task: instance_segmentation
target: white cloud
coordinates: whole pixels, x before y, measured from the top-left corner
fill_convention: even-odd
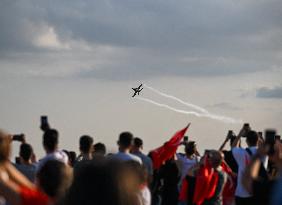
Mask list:
[[[70,45],[69,45],[66,43],[61,42],[58,38],[58,36],[53,27],[51,26],[46,26],[46,28],[44,28],[42,33],[40,34],[34,39],[33,40],[34,45],[40,47],[40,48],[55,49],[62,50],[60,49],[66,50],[70,49]]]

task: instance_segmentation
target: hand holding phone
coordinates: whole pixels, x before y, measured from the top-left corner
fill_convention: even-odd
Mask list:
[[[48,121],[48,116],[41,116],[41,125],[40,126],[41,130],[45,132],[46,131],[49,129],[50,129],[50,127]]]
[[[24,143],[25,143],[25,135],[23,134],[15,134],[17,135],[13,135],[12,140],[14,141],[18,141]]]
[[[231,139],[234,135],[232,130],[229,130],[226,137],[227,140]]]
[[[244,123],[244,124],[239,134],[240,134],[241,137],[246,137],[246,135],[251,129],[249,123]]]

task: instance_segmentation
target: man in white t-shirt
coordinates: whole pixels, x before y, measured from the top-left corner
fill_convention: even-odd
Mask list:
[[[181,178],[180,182],[182,183],[182,181],[186,176],[188,172],[188,170],[198,162],[199,162],[199,157],[196,155],[197,151],[196,143],[193,141],[189,141],[185,146],[185,155],[178,153],[176,154],[178,162],[179,162],[180,166],[181,174]]]
[[[43,146],[45,150],[46,154],[39,162],[38,167],[38,171],[47,161],[52,160],[57,160],[62,162],[66,164],[68,164],[68,157],[65,152],[58,150],[59,134],[57,130],[53,129],[48,129],[50,130],[45,131],[43,135]]]
[[[249,163],[251,158],[251,155],[253,155],[257,152],[257,148],[259,139],[257,132],[253,131],[246,127],[243,127],[239,134],[234,141],[232,145],[232,153],[238,165],[238,172],[237,185],[235,193],[235,197],[236,205],[252,205],[254,204],[252,196],[252,194],[247,191],[244,187],[242,183],[242,177],[246,167]],[[239,147],[241,135],[242,136],[246,137],[246,142],[248,146],[246,149]],[[267,166],[268,159],[266,157],[263,162],[265,169]]]
[[[142,162],[141,158],[132,154],[130,154],[130,151],[133,144],[133,135],[129,132],[122,132],[119,137],[118,144],[119,148],[119,152],[111,156],[112,159],[116,159],[120,161],[127,161],[131,160],[136,161],[141,164],[142,164]]]

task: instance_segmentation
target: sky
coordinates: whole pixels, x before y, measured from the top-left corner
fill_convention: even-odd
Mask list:
[[[280,134],[282,129],[282,1],[278,0],[135,0],[63,0],[59,1],[41,0],[0,0],[0,91],[1,95],[0,108],[0,117],[1,127],[11,133],[25,133],[28,142],[32,144],[39,158],[44,154],[41,143],[42,133],[39,129],[40,115],[48,115],[50,124],[60,132],[60,148],[78,151],[78,138],[84,134],[92,135],[95,142],[103,141],[111,152],[117,151],[116,142],[121,131],[129,131],[144,140],[144,151],[148,151],[161,145],[177,131],[191,122],[191,126],[187,133],[191,140],[196,140],[201,151],[208,148],[218,148],[231,128],[237,133],[243,123],[234,124],[207,118],[175,112],[132,97],[132,88],[142,83],[185,101],[199,106],[214,114],[226,116],[250,123],[252,128],[258,131],[274,127]],[[143,88],[142,97],[186,111],[196,111],[174,100],[158,95],[151,90]],[[13,157],[17,154],[19,144],[15,142],[13,146]]]

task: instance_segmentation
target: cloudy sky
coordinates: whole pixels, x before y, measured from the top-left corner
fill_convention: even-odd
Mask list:
[[[115,145],[119,132],[127,130],[144,139],[146,151],[160,145],[177,130],[192,122],[188,135],[199,143],[201,151],[206,148],[217,148],[230,128],[237,132],[242,124],[230,124],[211,119],[178,113],[131,97],[131,87],[137,86],[142,82],[161,91],[202,107],[213,113],[230,117],[250,123],[254,129],[262,130],[268,127],[273,127],[282,132],[282,0],[277,0],[134,0],[105,0],[101,1],[85,0],[65,0],[57,1],[35,0],[0,0],[0,90],[1,94],[0,109],[1,127],[13,133],[26,132],[28,141],[33,144],[38,155],[42,157],[41,138],[42,133],[38,130],[40,115],[48,115],[51,125],[59,130],[61,135],[61,148],[78,150],[78,137],[83,134],[93,135],[95,142],[102,141],[111,149],[117,148]],[[190,111],[194,110],[144,88],[141,96],[179,109]],[[18,144],[14,143],[14,154],[16,153]]]

